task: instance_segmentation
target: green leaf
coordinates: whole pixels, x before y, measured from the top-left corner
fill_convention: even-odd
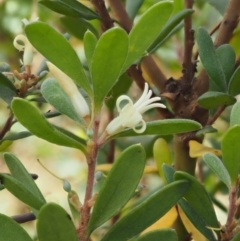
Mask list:
[[[91,68],[91,72],[94,92],[94,102],[96,110],[98,111],[102,105],[104,99],[120,75],[120,73],[128,53],[128,36],[126,32],[122,29],[118,28],[111,28],[111,29],[102,34],[96,46],[93,56]]]
[[[198,214],[187,201],[183,198],[178,202],[178,203],[187,217],[195,227],[197,229],[206,237],[208,241],[216,241],[216,239],[211,229],[209,229],[207,222],[202,218],[201,214]]]
[[[240,233],[238,233],[230,240],[233,241],[240,241]]]
[[[197,36],[197,41],[199,49],[199,55],[203,65],[207,72],[209,76],[211,81],[213,81],[216,86],[223,92],[225,92],[227,88],[227,85],[225,76],[223,68],[220,61],[211,38],[207,31],[203,28],[199,28]]]
[[[231,111],[230,120],[230,125],[231,127],[235,125],[240,125],[240,102],[236,102],[233,106]]]
[[[0,62],[0,73],[5,72],[11,72],[11,68],[9,64],[5,62]]]
[[[178,237],[175,230],[171,229],[159,229],[161,230],[156,230],[152,231],[140,236],[136,241],[157,241],[161,240],[174,241],[178,241]]]
[[[225,13],[227,6],[229,2],[229,0],[203,0],[207,2],[211,5],[223,16]]]
[[[5,75],[0,72],[0,85],[3,86],[4,86],[11,90],[15,93],[17,93],[17,91],[15,87],[12,83]]]
[[[240,157],[240,151],[239,153],[240,147],[239,137],[240,135],[240,125],[235,125],[237,126],[234,126],[229,129],[228,130],[223,137],[222,141],[222,145],[223,161],[226,167],[231,178],[232,183],[236,183],[237,179],[240,169],[240,161],[239,163]]]
[[[16,222],[11,218],[3,214],[0,214],[0,221],[1,225],[0,234],[0,241],[32,241],[32,240],[26,231]]]
[[[137,14],[138,11],[142,4],[144,0],[133,0],[135,1],[130,0],[126,0],[126,11],[128,15],[131,19],[134,19]]]
[[[227,94],[221,92],[213,91],[209,91],[205,93],[198,98],[198,102],[200,106],[206,109],[211,109],[216,108],[223,105],[230,106],[228,105],[233,105],[236,101],[237,100],[233,97]]]
[[[91,32],[90,31],[86,31],[85,35],[84,36],[83,43],[84,41],[84,50],[85,54],[89,69],[91,70],[91,66],[94,52],[97,44],[97,39],[95,35]]]
[[[12,109],[15,115],[19,122],[33,134],[40,138],[41,138],[47,141],[55,144],[69,147],[76,148],[84,152],[85,154],[86,150],[86,149],[84,145],[76,140],[61,132],[48,122],[46,119],[39,110],[39,109],[27,101],[23,99],[17,98],[15,98],[12,103]]]
[[[186,17],[190,15],[195,11],[191,9],[185,9],[178,12],[173,16],[169,19],[163,28],[160,32],[157,37],[153,42],[148,49],[148,52],[151,53],[155,52],[159,47],[159,46],[166,37],[168,35],[169,35],[172,30]]]
[[[0,142],[1,143],[5,141],[13,141],[21,139],[28,137],[32,135],[30,132],[26,131],[21,131],[23,132],[8,134],[10,135],[5,136]]]
[[[215,155],[211,153],[207,153],[203,155],[203,159],[205,162],[214,173],[219,177],[222,182],[226,184],[226,185],[230,190],[231,186],[231,179],[228,172],[226,168],[220,159]]]
[[[116,223],[112,227],[108,232],[102,239],[101,241],[124,241],[132,237],[133,237],[141,232],[156,221],[166,213],[171,207],[175,205],[178,200],[182,197],[189,187],[189,182],[185,181],[178,181],[170,184],[164,187],[151,196],[129,212],[124,216]]]
[[[12,90],[5,86],[0,84],[0,98],[4,100],[8,105],[10,105],[13,98],[16,97],[16,93],[12,91]]]
[[[195,178],[189,174],[181,171],[177,171],[174,175],[175,180],[188,180],[191,184],[190,188],[189,189],[184,195],[184,197],[196,212],[197,213],[203,218],[207,224],[207,226],[214,228],[218,228],[219,224],[214,210],[213,205],[209,196],[203,186],[203,185],[198,182],[196,178]]]
[[[71,101],[68,96],[60,86],[56,80],[52,78],[49,78],[45,80],[41,86],[41,92],[46,101],[49,103],[57,110],[61,113],[67,116],[73,120],[81,124],[85,123],[84,122],[83,118],[79,115],[77,113]]]
[[[217,129],[210,125],[206,125],[208,126],[205,126],[200,130],[196,132],[196,136],[199,137],[200,137],[208,133],[214,133],[218,131]]]
[[[168,145],[168,143],[162,138],[160,138],[155,141],[153,149],[153,153],[154,159],[157,165],[158,169],[158,171],[161,177],[163,177],[162,165],[165,163],[166,164],[172,164],[171,155]]]
[[[92,97],[92,90],[89,82],[84,71],[81,63],[76,53],[68,41],[59,33],[51,27],[45,23],[41,22],[35,22],[28,24],[25,28],[25,32],[28,39],[35,48],[44,56],[67,75],[76,82],[76,84],[80,86]]]
[[[142,15],[138,21],[133,27],[129,34],[129,51],[128,56],[123,68],[122,72],[125,72],[135,61],[139,59],[153,42],[156,38],[166,23],[170,16],[173,10],[173,4],[170,2],[158,2],[151,7]]]
[[[13,177],[7,174],[0,174],[1,183],[3,184],[5,188],[20,200],[26,204],[38,210],[45,204],[45,201],[44,201],[38,197],[31,191],[27,188],[19,181]]]
[[[127,203],[134,193],[140,180],[142,176],[146,161],[146,155],[144,150],[141,145],[137,144],[130,147],[123,151],[116,161],[114,162],[113,166],[108,174],[107,178],[101,188],[95,203],[91,218],[90,219],[88,227],[88,236],[94,230],[120,211],[123,206]]]
[[[143,133],[137,133],[133,131],[133,130],[129,128],[111,137],[112,138],[116,138],[129,136],[150,135],[167,135],[183,133],[194,131],[200,129],[201,129],[201,124],[197,122],[191,120],[183,119],[165,119],[167,120],[162,120],[154,121],[146,123],[147,124],[146,129]]]
[[[225,78],[228,84],[232,75],[234,71],[236,55],[234,50],[232,46],[228,44],[226,44],[219,46],[216,50],[216,52],[217,54],[223,69],[224,75],[225,73]]]
[[[99,15],[79,2],[80,1],[72,0],[64,0],[52,1],[46,0],[48,1],[41,0],[43,1],[38,1],[39,4],[41,4],[55,12],[68,16],[73,17],[79,17],[90,20],[93,19],[100,19]]]
[[[37,230],[39,241],[79,241],[76,230],[69,214],[60,206],[54,203],[47,203],[47,204],[43,206],[39,212],[37,224]]]
[[[240,94],[240,65],[235,71],[232,76],[230,82],[229,80],[228,92],[230,95],[235,96],[239,94]]]
[[[165,177],[168,183],[172,183],[174,180],[174,174],[176,171],[172,166],[167,164],[163,164],[162,167],[164,174]]]
[[[19,159],[11,153],[9,153],[5,152],[3,155],[5,161],[13,177],[17,180],[31,192],[39,199],[44,203],[46,202],[42,194],[34,181],[32,177],[25,168]]]
[[[81,18],[76,18],[65,16],[64,16],[60,18],[60,20],[63,25],[67,30],[68,32],[77,38],[81,39],[82,40],[84,35],[87,30],[89,30],[92,32],[97,36],[98,33],[97,32],[95,28],[87,21]]]
[[[116,101],[119,96],[125,94],[128,90],[130,87],[132,83],[132,79],[126,74],[124,72],[124,74],[120,76],[119,80],[117,82],[113,87],[108,94],[106,99],[105,102],[106,106],[110,109],[109,110],[113,111],[115,107]]]

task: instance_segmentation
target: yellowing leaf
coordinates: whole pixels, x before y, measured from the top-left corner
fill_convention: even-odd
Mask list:
[[[191,158],[202,157],[205,153],[209,152],[215,154],[217,156],[221,156],[222,154],[221,150],[214,149],[209,147],[207,147],[196,141],[192,140],[190,142],[189,140],[189,145],[190,149],[189,154]]]
[[[178,206],[178,212],[183,223],[185,227],[189,234],[190,232],[192,235],[193,240],[198,241],[207,241],[207,240],[194,226],[187,217],[179,205]]]
[[[96,170],[97,171],[101,171],[107,173],[109,172],[112,167],[112,164],[99,164],[101,165],[97,165]],[[144,174],[154,173],[158,172],[158,168],[155,166],[146,166],[144,169]]]
[[[178,215],[176,210],[175,206],[174,206],[161,218],[157,221],[142,232],[142,234],[147,233],[147,232],[155,230],[164,228],[168,228],[172,226]]]

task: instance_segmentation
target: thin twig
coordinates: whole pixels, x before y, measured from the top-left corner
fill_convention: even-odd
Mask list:
[[[2,140],[6,133],[10,130],[12,125],[12,121],[14,116],[12,112],[13,111],[11,111],[7,120],[4,126],[0,132],[0,140]]]
[[[211,118],[208,119],[206,126],[208,125],[212,125],[222,113],[225,109],[227,106],[225,105],[221,106],[220,106]]]
[[[36,220],[36,216],[32,213],[25,213],[27,214],[23,214],[10,217],[18,223],[23,223]]]

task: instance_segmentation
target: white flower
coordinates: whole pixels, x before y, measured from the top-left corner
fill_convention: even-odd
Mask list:
[[[152,92],[149,88],[147,83],[145,83],[145,87],[142,95],[138,101],[134,104],[133,103],[131,99],[127,96],[123,95],[118,98],[116,103],[118,112],[119,112],[119,116],[112,120],[108,125],[106,129],[106,131],[109,135],[113,135],[121,131],[127,127],[131,128],[137,133],[141,133],[145,131],[146,127],[146,123],[143,119],[142,114],[152,108],[158,107],[165,108],[166,108],[163,104],[157,103],[152,103],[158,101],[162,98],[158,97],[150,98],[152,94]],[[120,105],[120,104],[123,100],[127,100],[128,102],[121,110]],[[141,124],[141,128],[137,129],[136,128],[137,124]]]
[[[81,94],[78,89],[76,85],[70,77],[69,77],[63,72],[50,62],[47,62],[47,67],[48,65],[49,70],[53,76],[57,81],[60,86],[63,90],[69,97],[77,113],[84,118],[90,115],[90,111],[88,105],[86,101]]]
[[[24,66],[28,65],[32,65],[31,64],[33,60],[33,55],[34,49],[30,42],[28,40],[26,36],[22,35],[18,35],[14,40],[13,44],[15,48],[19,50],[20,51],[24,51],[23,60],[23,62]],[[23,43],[24,45],[19,44],[18,41],[24,42]]]

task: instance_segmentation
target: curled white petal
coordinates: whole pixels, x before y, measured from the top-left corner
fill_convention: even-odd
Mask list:
[[[15,48],[19,50],[20,51],[24,51],[23,58],[23,64],[26,65],[31,65],[31,64],[33,60],[33,55],[34,49],[31,44],[28,40],[26,36],[22,35],[18,35],[14,40],[13,44]],[[24,45],[19,44],[20,41],[23,42]]]
[[[81,94],[72,79],[50,62],[47,62],[47,67],[48,65],[49,70],[53,76],[57,81],[60,86],[69,97],[73,105],[76,112],[80,114],[80,116],[85,117],[90,115],[90,111],[88,105],[86,101]]]
[[[118,112],[119,112],[119,116],[117,117],[109,123],[106,129],[106,131],[109,135],[113,135],[121,131],[125,128],[127,127],[131,128],[137,133],[141,133],[145,131],[146,129],[146,123],[143,119],[142,114],[152,108],[161,107],[161,108],[165,108],[166,107],[162,104],[158,103],[153,103],[160,100],[162,98],[158,97],[150,98],[152,94],[152,91],[148,89],[148,85],[149,84],[145,83],[145,87],[142,95],[139,99],[134,105],[132,101],[128,96],[124,95],[120,96],[117,100],[116,104]],[[126,104],[121,109],[120,104],[120,103],[125,100],[129,103]],[[140,123],[140,128],[136,128],[139,127],[139,126]]]

